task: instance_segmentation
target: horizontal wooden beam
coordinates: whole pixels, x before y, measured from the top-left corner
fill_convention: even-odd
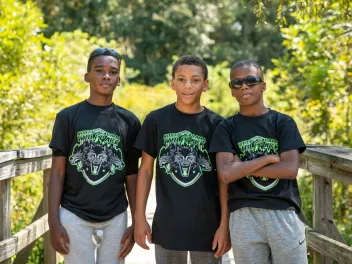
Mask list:
[[[33,248],[35,244],[35,241],[34,241],[22,250],[16,253],[16,257],[13,263],[14,264],[20,264],[27,263],[30,256]],[[31,223],[33,223],[37,220],[43,216],[43,199],[42,199],[33,218]]]
[[[326,236],[320,234],[316,232],[310,227],[306,227],[306,234],[308,245],[311,248],[325,256],[329,257],[335,260],[340,264],[352,264],[352,248],[344,244],[334,240]]]
[[[307,145],[307,149],[306,150],[303,154],[305,156],[314,158],[332,163],[340,164],[340,165],[348,167],[352,167],[352,149],[338,146],[331,146],[311,145]]]
[[[0,261],[5,260],[13,256],[27,246],[47,232],[49,229],[47,218],[48,218],[47,214],[42,217],[13,236],[1,242],[0,243]]]
[[[331,163],[327,161],[301,155],[300,160],[300,168],[308,171],[319,176],[328,178],[341,181],[348,184],[352,184],[352,170],[350,171],[349,171],[352,167],[350,168],[339,166],[335,164]]]
[[[17,151],[0,151],[0,164],[5,162],[8,161],[13,160],[17,158]]]
[[[48,156],[52,154],[52,150],[46,145],[42,146],[40,146],[31,148],[23,149],[18,150],[18,158],[34,158]]]
[[[50,168],[51,166],[51,156],[45,156],[43,157],[36,158],[30,159],[19,159],[12,161],[10,161],[0,164],[0,180],[8,179],[14,177],[23,175],[39,171]]]

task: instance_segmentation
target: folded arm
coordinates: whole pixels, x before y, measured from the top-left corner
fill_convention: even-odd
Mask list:
[[[263,156],[259,158],[248,161],[241,161],[237,156],[232,153],[228,152],[219,152],[216,156],[217,169],[219,176],[220,182],[227,184],[235,181],[253,173],[261,169],[265,166],[269,164],[275,163],[280,161],[279,155],[269,155]]]
[[[297,149],[292,150],[280,153],[280,161],[274,164],[271,164],[267,166],[261,168],[254,172],[250,173],[250,174],[255,176],[262,177],[280,179],[295,179],[297,175],[299,167],[299,153]]]

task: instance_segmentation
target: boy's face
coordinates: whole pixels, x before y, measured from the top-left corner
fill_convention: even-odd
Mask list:
[[[173,90],[175,90],[177,97],[177,102],[184,105],[193,105],[199,103],[202,92],[207,91],[208,87],[208,80],[204,80],[204,74],[200,66],[192,65],[181,65],[176,69],[174,78],[172,80],[171,85]]]
[[[107,56],[103,55],[104,56],[99,56],[94,58],[91,63],[91,70],[85,74],[85,81],[90,84],[91,97],[95,95],[101,96],[112,96],[116,86],[120,84],[120,75],[119,77],[120,69],[120,65],[119,61],[115,58],[111,56]]]
[[[232,96],[235,97],[239,104],[243,106],[249,106],[257,104],[262,101],[263,93],[266,89],[266,82],[261,82],[253,86],[249,86],[243,82],[241,88],[235,89],[231,89]],[[231,80],[242,78],[245,78],[249,76],[255,76],[262,77],[260,72],[257,68],[250,66],[245,67],[241,67],[236,69],[231,72]]]

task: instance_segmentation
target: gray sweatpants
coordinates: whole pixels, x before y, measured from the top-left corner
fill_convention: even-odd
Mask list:
[[[196,264],[221,264],[222,262],[222,258],[215,258],[214,254],[216,253],[214,252],[200,251],[182,251],[170,250],[162,248],[161,246],[156,244],[155,247],[155,252],[156,264],[185,264],[189,263]],[[187,260],[188,252],[190,253],[190,261],[192,262],[187,262]]]
[[[84,220],[62,207],[60,209],[60,221],[62,225],[66,230],[70,241],[70,253],[64,256],[64,264],[95,264],[95,245],[92,239],[92,235],[95,230],[103,230],[103,240],[97,252],[97,264],[123,264],[125,261],[118,258],[118,254],[121,248],[120,243],[124,232],[127,226],[127,211],[124,212],[107,221],[103,222],[95,223]]]
[[[305,233],[305,229],[304,225],[298,217],[294,210],[271,210],[255,208],[242,208],[235,211],[230,214],[230,232],[233,251],[236,264],[265,264],[269,263],[278,264],[308,264]]]

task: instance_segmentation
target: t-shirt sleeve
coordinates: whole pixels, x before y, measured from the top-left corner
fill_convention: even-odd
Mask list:
[[[235,142],[233,142],[233,135],[232,130],[229,124],[228,125],[228,120],[223,120],[217,127],[213,135],[210,146],[209,152],[230,152],[236,154],[235,146]]]
[[[294,120],[290,117],[287,117],[282,123],[279,127],[279,153],[289,151],[294,149],[298,149],[299,153],[305,152],[306,146],[300,134],[296,124]]]
[[[59,114],[57,114],[53,129],[51,142],[50,142],[49,146],[53,151],[53,156],[66,156],[66,158],[69,154],[70,148],[70,144],[69,133],[68,124],[65,123],[63,117]]]
[[[135,174],[138,172],[138,163],[139,159],[141,156],[141,151],[138,149],[134,147],[134,144],[141,127],[140,121],[136,118],[131,127],[129,138],[129,139],[127,143],[126,166],[126,175],[130,175]]]
[[[137,137],[136,142],[134,146],[138,149],[146,153],[154,158],[156,158],[157,154],[156,143],[156,136],[155,121],[150,114],[148,114],[145,120]]]

